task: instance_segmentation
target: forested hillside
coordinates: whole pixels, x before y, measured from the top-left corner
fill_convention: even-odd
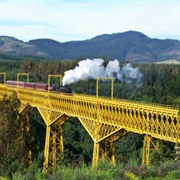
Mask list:
[[[127,60],[133,63],[135,62],[142,63],[148,63],[166,60],[173,59],[180,60],[180,54],[179,56],[180,46],[180,41],[176,40],[166,39],[163,40],[159,39],[152,39],[140,32],[132,31],[128,31],[122,33],[106,34],[100,35],[87,40],[79,41],[72,41],[61,43],[56,40],[48,39],[35,39],[28,42],[24,42],[15,38],[4,36],[0,36],[0,53],[4,54],[17,55],[36,56],[51,59],[53,60],[58,59],[67,60],[93,58],[100,56],[104,56],[110,59],[119,59],[123,62],[127,61]]]
[[[116,141],[115,148],[117,167],[113,167],[106,162],[101,162],[99,168],[94,170],[89,167],[92,159],[93,143],[90,137],[76,118],[72,118],[63,125],[64,146],[65,150],[64,159],[58,164],[58,168],[54,171],[49,170],[47,174],[42,174],[43,156],[45,132],[45,124],[36,109],[30,109],[22,114],[17,113],[20,103],[15,93],[10,97],[5,97],[0,103],[0,179],[1,176],[13,179],[67,179],[71,173],[71,180],[80,179],[129,179],[135,178],[144,179],[153,178],[177,179],[180,174],[179,168],[180,162],[174,162],[175,156],[174,147],[173,143],[161,141],[159,150],[155,151],[151,154],[152,167],[148,168],[141,166],[143,138],[143,136],[137,134],[131,133]],[[132,64],[133,67],[138,67],[143,76],[141,85],[137,86],[136,80],[130,83],[122,82],[116,79],[114,83],[114,97],[155,103],[161,103],[167,105],[180,106],[180,65],[152,64]],[[6,60],[0,59],[0,72],[6,72],[8,80],[15,80],[18,72],[25,73],[29,73],[30,77],[30,81],[39,82],[47,82],[48,74],[63,74],[67,71],[75,68],[80,60],[63,61],[59,60],[52,61],[36,59],[27,57],[25,59],[11,60],[13,59]],[[73,93],[96,94],[96,81],[93,79],[81,80],[75,83],[69,84],[69,86],[73,91]],[[110,96],[111,92],[110,86],[108,82],[101,82],[99,86],[99,96]],[[27,158],[29,153],[32,153],[32,159]],[[104,67],[109,61],[104,60]],[[121,66],[125,65],[120,61]],[[31,160],[34,163],[30,166]],[[1,77],[0,82],[4,82]],[[30,126],[30,130],[28,130],[27,126]]]

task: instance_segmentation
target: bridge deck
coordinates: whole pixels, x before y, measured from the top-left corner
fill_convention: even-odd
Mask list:
[[[90,121],[94,123],[98,123],[109,126],[122,128],[135,133],[150,135],[155,138],[164,140],[176,143],[180,142],[180,133],[179,114],[179,110],[170,106],[165,106],[158,104],[153,104],[141,102],[131,101],[121,99],[117,99],[111,100],[107,98],[98,98],[94,96],[80,95],[74,94],[74,95],[54,93],[49,93],[35,90],[7,87],[4,85],[0,85],[0,98],[5,94],[10,95],[13,91],[17,92],[18,96],[23,104],[29,104],[34,107],[47,109],[54,112],[58,112],[74,117]],[[92,139],[98,142],[103,135],[100,137]]]

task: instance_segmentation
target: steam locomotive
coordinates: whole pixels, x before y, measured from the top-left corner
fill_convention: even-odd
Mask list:
[[[35,83],[31,82],[15,81],[10,80],[6,81],[6,86],[11,87],[16,87],[28,89],[33,89],[41,91],[48,91],[48,87],[49,89],[51,91],[63,93],[72,93],[71,89],[65,86],[59,86],[57,87],[50,85],[50,87],[47,86],[49,85],[45,83]]]

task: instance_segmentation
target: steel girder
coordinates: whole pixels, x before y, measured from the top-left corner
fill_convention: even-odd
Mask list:
[[[50,109],[38,108],[38,110],[40,113],[46,124],[46,136],[45,140],[44,157],[43,172],[46,172],[49,164],[53,167],[51,168],[56,168],[56,164],[60,157],[61,158],[63,155],[64,148],[63,145],[62,124],[63,125],[65,121],[67,121],[70,117],[60,112],[52,111],[48,110]]]
[[[96,167],[98,164],[99,159],[102,157],[108,159],[114,166],[115,164],[115,160],[114,145],[114,141],[115,141],[121,137],[128,133],[128,131],[122,128],[120,128],[116,126],[112,126],[107,124],[103,124],[98,122],[86,119],[80,118],[79,119],[81,123],[94,141],[93,155],[92,162],[92,167]]]
[[[149,165],[150,163],[150,152],[154,150],[158,150],[159,146],[159,139],[154,139],[150,136],[149,135],[145,135],[144,138],[143,151],[142,160],[142,164],[144,164]]]
[[[168,141],[176,143],[180,143],[180,130],[179,109],[158,104],[145,103],[145,102],[130,101],[121,99],[110,99],[84,95],[71,95],[54,93],[50,93],[28,89],[8,87],[4,85],[0,85],[0,97],[2,98],[4,94],[11,95],[15,90],[22,104],[28,104],[33,107],[37,107],[45,122],[47,127],[46,132],[46,138],[44,155],[45,159],[44,164],[44,171],[46,171],[49,161],[55,168],[56,161],[55,152],[63,149],[62,136],[62,124],[71,117],[77,117],[90,135],[94,142],[93,161],[93,165],[96,165],[100,156],[104,156],[114,163],[114,154],[113,143],[116,139],[115,137],[119,138],[128,132],[132,132],[145,135],[144,144],[143,163],[149,164],[149,154],[151,150],[151,146],[152,138]],[[118,132],[122,132],[119,135]],[[108,149],[109,153],[106,153]]]

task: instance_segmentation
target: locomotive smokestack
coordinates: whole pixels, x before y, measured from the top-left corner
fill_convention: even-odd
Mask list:
[[[141,82],[141,78],[142,80],[143,75],[140,71],[139,68],[133,68],[131,64],[129,63],[124,66],[120,68],[119,62],[118,60],[110,61],[109,61],[106,67],[103,66],[104,60],[102,59],[96,59],[90,60],[92,59],[85,59],[87,60],[80,61],[77,66],[73,69],[65,72],[63,79],[63,85],[74,83],[79,81],[80,80],[85,80],[91,78],[95,79],[98,77],[114,77],[114,78],[119,80],[122,82],[131,83],[134,79],[139,85]]]

